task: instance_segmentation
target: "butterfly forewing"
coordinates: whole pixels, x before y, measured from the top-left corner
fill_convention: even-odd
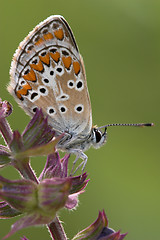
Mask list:
[[[91,109],[83,61],[80,55],[72,32],[68,24],[62,16],[51,16],[43,22],[38,25],[22,42],[14,55],[10,73],[11,75],[11,81],[8,89],[14,96],[20,105],[24,108],[26,112],[32,116],[35,112],[37,108],[42,108],[44,114],[48,115],[49,122],[55,130],[62,132],[67,132],[73,135],[80,135],[84,136],[90,133],[92,125],[92,118]]]

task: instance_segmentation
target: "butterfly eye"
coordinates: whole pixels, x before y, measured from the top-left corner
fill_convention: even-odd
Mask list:
[[[103,133],[99,130],[97,128],[93,128],[92,135],[92,141],[93,147],[97,149],[98,148],[99,148],[105,143],[107,138],[106,131],[106,129],[104,133]]]
[[[100,131],[96,130],[95,131],[96,143],[100,142],[100,141],[102,137],[102,133]]]

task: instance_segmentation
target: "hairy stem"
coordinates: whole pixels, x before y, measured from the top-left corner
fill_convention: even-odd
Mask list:
[[[54,240],[67,240],[67,237],[64,231],[64,229],[58,217],[55,217],[54,221],[53,221],[49,224],[47,225],[48,229],[50,232],[51,238]]]

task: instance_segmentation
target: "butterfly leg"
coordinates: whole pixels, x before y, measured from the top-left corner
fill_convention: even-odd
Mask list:
[[[85,168],[88,158],[86,154],[85,154],[80,150],[72,150],[71,154],[72,153],[76,155],[76,159],[74,160],[72,169],[70,175],[74,175],[82,166],[82,175],[83,173]],[[76,162],[77,162],[80,157],[82,160],[82,161],[75,170],[74,170]]]

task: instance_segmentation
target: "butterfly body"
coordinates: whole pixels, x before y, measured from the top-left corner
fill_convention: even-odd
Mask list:
[[[90,134],[88,135],[84,135],[83,137],[77,136],[70,136],[62,138],[62,139],[57,145],[57,146],[60,150],[65,151],[71,152],[75,150],[76,149],[84,152],[85,151],[89,149],[92,145],[94,148],[98,148],[106,142],[106,131],[103,133],[95,128],[92,128]]]
[[[58,135],[62,133],[66,133],[56,147],[63,151],[73,153],[77,156],[76,160],[81,157],[84,161],[84,167],[88,157],[83,153],[92,145],[95,147],[101,146],[106,140],[106,135],[92,126],[92,116],[91,105],[87,85],[85,70],[82,58],[80,54],[72,32],[68,24],[62,16],[54,15],[39,24],[35,28],[20,44],[13,58],[10,72],[11,80],[8,90],[15,98],[20,105],[29,115],[33,116],[37,108],[41,108],[44,114],[48,117],[48,121]]]

